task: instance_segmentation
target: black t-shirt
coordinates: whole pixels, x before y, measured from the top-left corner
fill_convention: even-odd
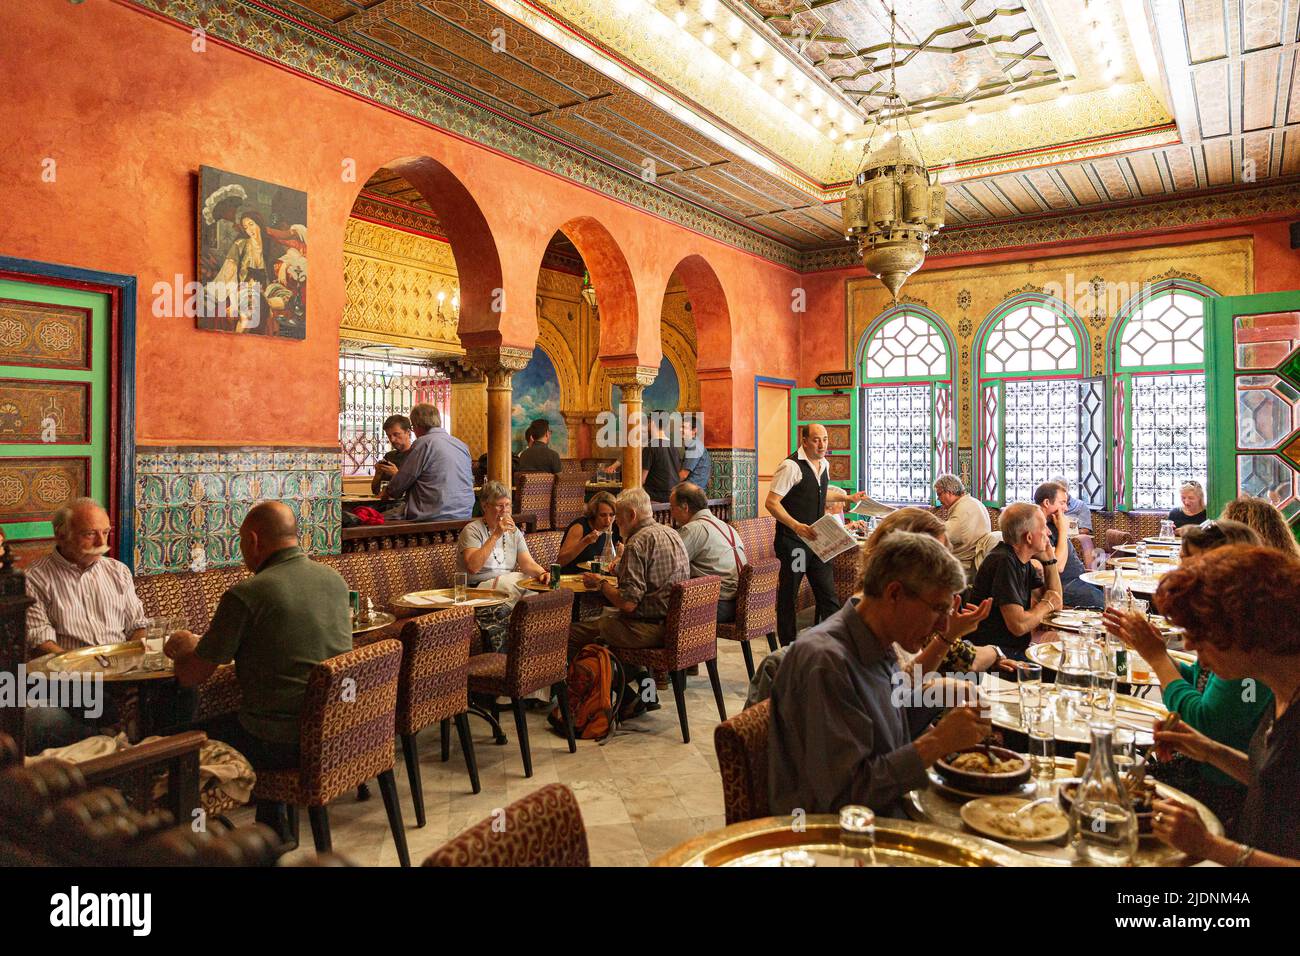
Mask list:
[[[1071,544],[1067,549],[1067,556],[1064,568],[1059,571],[1063,585],[1078,579],[1084,572],[1084,566],[1075,548]],[[1054,523],[1048,522],[1048,532],[1052,548],[1056,549],[1058,538]]]
[[[1207,519],[1207,512],[1203,510],[1193,515],[1187,515],[1182,508],[1173,508],[1168,515],[1168,520],[1171,520],[1176,528],[1191,525],[1199,525]]]
[[[544,472],[559,474],[562,470],[561,456],[543,442],[535,442],[530,446],[518,454],[515,470],[522,472]]]
[[[606,536],[609,532],[604,532],[594,544],[589,545],[574,558],[572,562],[562,567],[562,573],[568,574],[579,573],[587,569],[577,567],[580,562],[587,562],[601,557],[605,546]],[[590,520],[585,515],[570,523],[565,530],[565,538],[567,538],[569,530],[576,526],[580,528],[583,537],[592,531]],[[613,543],[615,547],[622,541],[618,525],[614,523],[611,527],[613,538]]]
[[[1251,779],[1235,836],[1241,841],[1258,849],[1285,857],[1300,859],[1300,762],[1300,704],[1293,703],[1280,719],[1275,720],[1272,705],[1258,725],[1249,746],[1249,762]]]
[[[993,605],[989,614],[969,640],[977,646],[998,645],[1008,656],[1021,656],[1030,643],[1031,633],[1020,636],[1012,635],[999,608],[1005,605],[1015,604],[1027,610],[1031,607],[1032,593],[1044,585],[1040,574],[1029,561],[1022,564],[1009,544],[1001,541],[985,558],[975,575],[970,602],[976,604],[991,596]]]
[[[675,448],[665,444],[652,444],[643,447],[641,466],[648,474],[644,483],[644,489],[652,501],[665,503],[669,501],[671,491],[680,481],[680,458]]]

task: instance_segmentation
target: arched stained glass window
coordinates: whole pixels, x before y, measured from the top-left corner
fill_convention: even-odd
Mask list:
[[[859,348],[858,378],[862,385],[862,459],[866,464],[864,490],[875,499],[895,504],[931,504],[935,476],[953,471],[956,428],[953,395],[954,350],[949,332],[939,316],[911,305],[886,311],[870,325]]]
[[[1031,500],[1036,485],[1061,475],[1069,481],[1074,494],[1098,508],[1105,489],[1105,408],[1103,379],[1087,379],[1087,340],[1080,321],[1062,301],[1040,294],[1021,294],[1005,302],[985,320],[976,339],[977,372],[974,400],[978,424],[976,489],[983,500],[998,507],[1008,502]]]
[[[1144,289],[1121,309],[1111,333],[1109,353],[1113,377],[1115,452],[1112,492],[1118,507],[1136,510],[1167,510],[1179,504],[1178,488],[1187,480],[1197,480],[1206,488],[1208,465],[1204,323],[1205,297],[1216,294],[1207,287],[1186,280],[1173,280]]]

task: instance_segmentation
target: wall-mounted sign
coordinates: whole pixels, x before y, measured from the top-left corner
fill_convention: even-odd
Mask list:
[[[854,373],[850,371],[836,371],[832,372],[824,372],[817,375],[815,380],[817,388],[826,389],[853,387],[854,383]]]

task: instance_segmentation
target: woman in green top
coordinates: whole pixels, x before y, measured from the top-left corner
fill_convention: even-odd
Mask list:
[[[1273,694],[1267,687],[1252,680],[1224,680],[1197,662],[1191,664],[1175,662],[1168,654],[1163,636],[1141,615],[1108,608],[1103,619],[1107,630],[1133,647],[1150,664],[1161,685],[1164,706],[1197,731],[1244,753],[1261,718],[1273,706]],[[1239,814],[1247,791],[1242,784],[1206,763],[1177,768],[1167,780],[1203,802],[1227,825]],[[1207,552],[1232,544],[1260,545],[1259,535],[1243,523],[1218,519],[1188,529],[1182,540],[1181,561],[1192,560]]]

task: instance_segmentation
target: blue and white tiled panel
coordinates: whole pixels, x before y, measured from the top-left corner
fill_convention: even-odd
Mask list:
[[[208,568],[240,563],[238,528],[251,505],[262,500],[283,500],[293,509],[298,519],[302,543],[311,553],[339,553],[341,540],[341,454],[316,449],[217,449],[154,448],[136,454],[135,572],[144,574],[191,569],[201,554]]]
[[[737,519],[757,517],[757,452],[752,449],[720,448],[709,448],[713,469],[707,493],[709,497],[722,497],[731,496],[733,500],[733,517]]]

